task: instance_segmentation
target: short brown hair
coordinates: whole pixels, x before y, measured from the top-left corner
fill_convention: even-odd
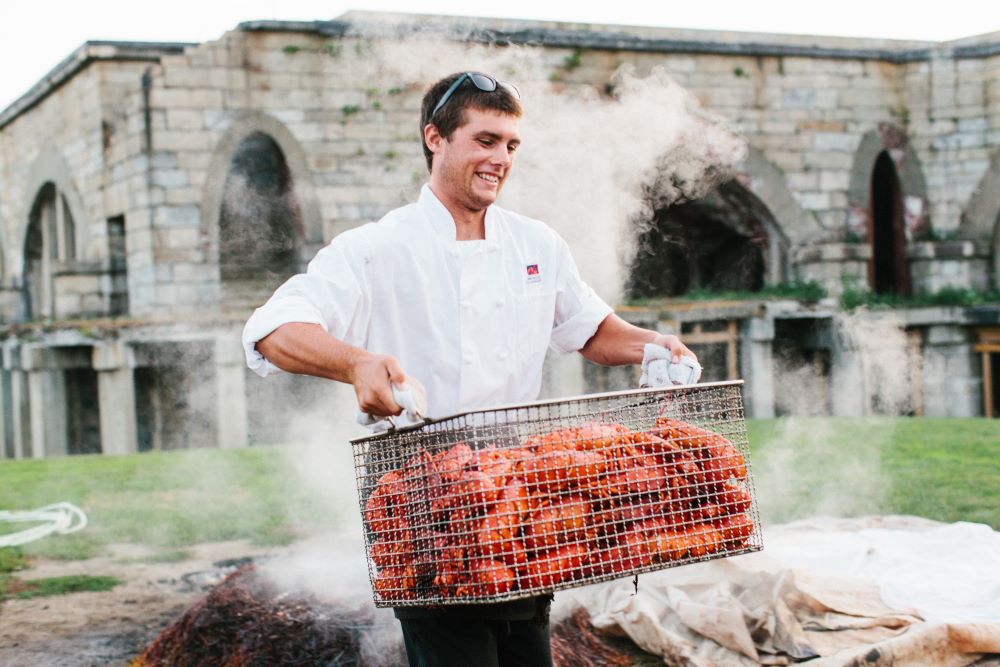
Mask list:
[[[433,154],[424,141],[424,128],[433,122],[441,136],[449,140],[455,130],[466,123],[465,110],[470,108],[487,111],[494,111],[519,118],[523,113],[523,109],[518,98],[505,86],[499,85],[495,91],[489,92],[481,90],[470,81],[463,81],[431,120],[431,114],[441,98],[452,84],[464,75],[462,71],[447,76],[435,83],[425,95],[422,102],[420,134],[428,171],[431,171]]]

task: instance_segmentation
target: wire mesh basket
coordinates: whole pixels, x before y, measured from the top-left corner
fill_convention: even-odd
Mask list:
[[[352,441],[369,572],[376,607],[426,606],[500,602],[700,561],[760,550],[762,546],[739,381],[680,387],[636,390],[533,403],[465,413]]]

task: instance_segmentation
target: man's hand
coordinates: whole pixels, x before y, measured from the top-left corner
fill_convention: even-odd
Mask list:
[[[393,398],[392,385],[402,386],[406,381],[406,376],[397,360],[393,356],[362,353],[352,365],[349,380],[354,388],[361,412],[377,417],[383,417],[399,415],[403,409]]]
[[[681,356],[688,356],[697,361],[697,357],[690,349],[686,347],[676,335],[668,334],[657,334],[655,338],[650,342],[665,348],[671,352],[671,363],[679,363]]]

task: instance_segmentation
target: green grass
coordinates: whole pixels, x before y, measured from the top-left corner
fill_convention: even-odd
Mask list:
[[[7,548],[0,548],[0,576],[24,569],[29,565],[21,549],[17,547],[9,547]]]
[[[302,534],[329,526],[346,512],[358,512],[356,504],[336,508],[309,492],[290,462],[291,448],[262,447],[239,450],[195,450],[146,453],[128,456],[93,455],[0,462],[0,508],[26,510],[64,500],[80,506],[88,514],[89,526],[77,533],[53,536],[22,546],[25,555],[73,559],[87,558],[100,553],[107,543],[141,544],[167,551],[205,542],[248,538],[259,545],[289,544]]]
[[[4,581],[0,580],[0,601],[7,599],[25,599],[82,592],[100,592],[107,591],[122,583],[119,579],[109,576],[75,575],[55,577],[33,580],[24,580],[13,578]]]
[[[349,452],[338,462],[308,461],[305,470],[321,473],[322,486],[334,489],[328,496],[304,482],[290,455],[298,448],[259,447],[241,450],[199,450],[147,453],[128,456],[84,456],[0,462],[0,509],[28,509],[63,500],[79,505],[88,515],[90,523],[81,533],[46,538],[14,550],[0,548],[0,576],[20,568],[33,557],[88,558],[114,542],[146,545],[160,562],[183,558],[187,547],[209,541],[248,539],[258,544],[277,545],[358,521]],[[770,523],[823,514],[843,516],[904,513],[945,521],[975,521],[1000,530],[1000,420],[968,419],[875,418],[867,419],[798,418],[748,421],[752,464],[762,516]],[[328,450],[339,456],[341,443],[331,443]],[[328,484],[327,471],[339,472]]]
[[[734,301],[792,299],[808,302],[815,302],[826,297],[827,292],[819,283],[810,282],[796,282],[768,285],[757,291],[721,291],[704,288],[693,289],[677,297],[666,298],[662,297],[637,298],[628,301],[626,305],[639,307],[652,306],[662,303],[676,301],[686,302],[695,301]]]
[[[848,288],[843,291],[840,300],[841,306],[848,311],[862,306],[871,309],[885,309],[905,307],[949,306],[968,307],[992,304],[1000,304],[1000,291],[980,291],[958,288],[945,288],[929,294],[908,296],[901,296],[894,294],[880,294],[854,288]]]
[[[970,419],[886,418],[857,419],[793,418],[774,420],[752,420],[748,422],[752,464],[761,511],[765,521],[780,522],[816,515],[855,516],[870,514],[911,514],[947,522],[964,521],[984,523],[1000,530],[1000,420]]]

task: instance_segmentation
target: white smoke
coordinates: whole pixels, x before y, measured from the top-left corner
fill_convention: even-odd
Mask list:
[[[513,46],[500,48],[420,38],[370,43],[367,49],[344,49],[345,68],[351,81],[387,81],[423,93],[434,81],[454,72],[477,70],[492,73],[517,85],[526,111],[519,126],[523,139],[499,204],[548,223],[568,240],[584,278],[608,302],[619,302],[638,231],[632,222],[680,198],[698,198],[730,175],[746,155],[746,143],[723,119],[700,108],[696,98],[677,84],[662,67],[641,78],[627,65],[608,72],[612,98],[590,85],[553,83],[553,76],[561,72],[563,56],[550,50]],[[413,118],[414,142],[419,142],[417,113]]]

